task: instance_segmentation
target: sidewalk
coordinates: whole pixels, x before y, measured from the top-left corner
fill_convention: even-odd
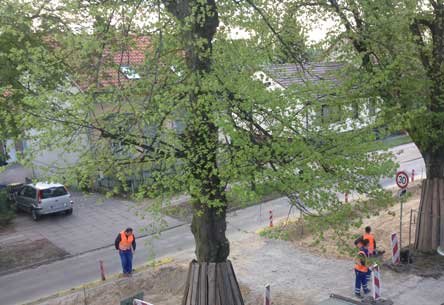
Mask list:
[[[68,216],[63,214],[59,215],[50,215],[43,217],[37,222],[33,221],[28,213],[20,213],[13,223],[14,233],[9,233],[4,235],[0,235],[0,246],[5,242],[5,238],[27,239],[31,240],[46,239],[58,247],[72,255],[76,255],[100,248],[108,246],[113,244],[115,238],[119,232],[128,227],[132,227],[135,231],[136,236],[141,236],[150,234],[159,229],[163,229],[183,224],[183,223],[170,217],[166,217],[161,220],[155,217],[148,212],[144,212],[143,217],[135,215],[138,207],[134,202],[118,199],[106,199],[103,195],[94,194],[86,196],[82,195],[73,196],[74,206],[74,211],[72,215]]]

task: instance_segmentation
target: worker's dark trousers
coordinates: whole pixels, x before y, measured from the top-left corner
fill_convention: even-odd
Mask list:
[[[123,272],[125,274],[130,274],[132,271],[132,251],[131,249],[129,250],[119,250]]]
[[[355,281],[355,294],[360,294],[361,290],[361,286],[363,289],[365,294],[369,292],[367,285],[367,281],[366,276],[367,278],[367,272],[361,272],[355,269],[356,280]]]

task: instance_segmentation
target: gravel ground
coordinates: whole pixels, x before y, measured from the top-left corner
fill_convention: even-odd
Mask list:
[[[316,305],[323,300],[327,299],[330,294],[334,293],[350,297],[353,292],[354,277],[352,260],[332,259],[317,256],[297,248],[289,242],[265,239],[253,235],[246,241],[233,243],[231,258],[239,281],[250,288],[253,293],[259,295],[263,293],[263,288],[266,283],[271,283],[272,300],[275,305]],[[395,304],[404,305],[440,305],[444,303],[444,277],[437,279],[425,278],[410,274],[400,274],[384,268],[381,272],[382,284],[382,293],[384,298],[390,298]]]

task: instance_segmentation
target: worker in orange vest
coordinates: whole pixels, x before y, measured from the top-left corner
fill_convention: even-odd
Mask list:
[[[371,232],[371,227],[369,226],[368,225],[365,229],[365,234],[363,235],[363,239],[365,239],[369,240],[368,251],[368,257],[375,256],[379,253],[379,254],[383,254],[384,252],[379,251],[377,254],[376,249],[376,242],[374,236]],[[371,272],[372,272],[369,268],[369,270],[366,277],[368,283],[371,279]]]
[[[371,227],[369,226],[368,225],[365,229],[365,234],[363,235],[363,239],[367,239],[369,242],[368,248],[368,252],[369,256],[373,256],[375,253],[376,246],[376,242],[374,236],[371,232]]]
[[[361,286],[365,295],[371,292],[368,288],[367,275],[369,271],[368,265],[369,265],[367,248],[369,241],[365,239],[360,242],[363,247],[360,247],[357,255],[355,258],[355,267],[354,265],[356,279],[355,282],[355,289],[354,293],[358,298],[362,298],[361,293]]]
[[[131,276],[132,272],[132,267],[133,253],[136,249],[136,243],[132,228],[128,228],[124,231],[120,232],[116,238],[115,242],[115,246],[116,250],[119,250],[119,255],[120,255],[123,272],[124,276]]]

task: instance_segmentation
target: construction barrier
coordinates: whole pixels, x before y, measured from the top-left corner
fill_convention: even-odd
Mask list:
[[[395,266],[396,265],[400,264],[400,252],[398,240],[397,235],[397,233],[392,233],[391,237],[392,253],[392,262]]]
[[[272,211],[270,208],[269,215],[269,227],[273,227],[273,216]]]
[[[137,299],[133,299],[133,305],[153,305],[153,304],[146,302],[142,300]]]
[[[372,269],[373,285],[373,299],[376,301],[380,299],[381,297],[381,286],[380,273],[379,266],[376,264],[375,264]]]
[[[270,284],[268,284],[265,286],[264,297],[264,305],[271,305],[271,297],[270,288]]]

